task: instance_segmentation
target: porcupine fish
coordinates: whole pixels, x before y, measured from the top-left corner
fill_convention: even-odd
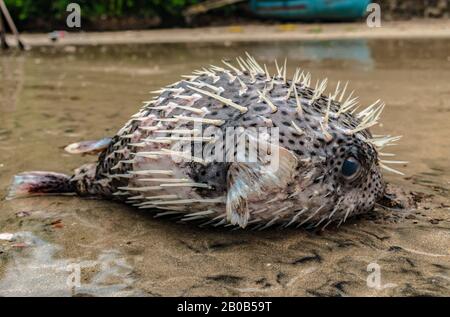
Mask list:
[[[368,129],[378,123],[384,104],[378,101],[357,113],[357,98],[346,94],[347,86],[338,84],[333,93],[325,94],[327,80],[318,81],[312,88],[310,74],[297,69],[292,79],[287,78],[286,62],[281,67],[276,63],[276,74],[272,75],[252,57],[247,54],[247,58],[237,58],[237,65],[225,60],[223,67],[213,66],[196,71],[182,80],[157,91],[157,97],[147,103],[111,138],[76,143],[65,147],[69,153],[100,153],[97,162],[76,169],[73,176],[48,172],[27,172],[15,176],[8,197],[52,193],[76,193],[81,196],[92,196],[121,201],[143,209],[154,211],[158,216],[174,215],[183,221],[200,219],[203,225],[232,225],[262,229],[277,224],[285,227],[306,225],[313,227],[345,222],[348,217],[373,210],[375,203],[384,195],[385,185],[381,173],[381,168],[400,173],[385,164],[405,162],[380,160],[380,149],[397,141],[401,137],[373,136]],[[223,149],[223,143],[217,144],[218,137],[199,132],[199,127],[204,131],[211,127],[223,135],[231,128],[240,128],[241,133],[265,150],[258,150],[254,161],[207,159],[180,150],[180,144],[189,144],[188,149],[196,147],[204,150],[208,148]],[[253,133],[246,133],[252,128],[266,128],[277,129],[276,138],[259,138]],[[274,169],[269,160],[275,152],[277,164]]]

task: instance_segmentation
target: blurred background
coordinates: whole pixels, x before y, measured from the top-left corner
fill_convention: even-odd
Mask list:
[[[370,0],[205,0],[104,0],[96,1],[80,0],[76,1],[66,0],[4,0],[20,30],[40,32],[66,28],[66,8],[69,3],[78,3],[82,9],[83,30],[107,30],[142,29],[168,27],[220,25],[249,22],[256,23],[272,23],[278,20],[307,21],[328,20],[338,21],[359,19],[366,14],[366,7]],[[383,20],[401,20],[417,18],[448,18],[450,11],[450,5],[448,0],[379,0],[375,2],[381,6]]]

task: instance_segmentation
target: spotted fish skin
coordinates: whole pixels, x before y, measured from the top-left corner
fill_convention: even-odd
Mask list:
[[[272,76],[249,55],[246,60],[239,58],[237,67],[226,61],[224,67],[213,66],[197,71],[181,80],[158,91],[157,97],[145,104],[112,139],[111,143],[100,155],[97,163],[85,166],[76,171],[71,181],[78,195],[92,195],[122,201],[142,209],[153,211],[158,215],[175,215],[183,221],[200,219],[204,225],[235,225],[263,229],[273,225],[323,227],[335,222],[340,224],[353,215],[371,211],[384,193],[385,186],[381,174],[381,167],[397,172],[379,158],[381,148],[395,141],[400,137],[373,137],[368,129],[377,123],[385,104],[377,102],[360,112],[356,112],[357,103],[352,94],[346,96],[347,85],[338,87],[329,95],[325,94],[327,80],[319,81],[311,87],[311,75],[297,70],[292,80],[286,77],[286,65],[277,68],[277,74]],[[214,138],[195,133],[199,123],[203,130],[217,128],[225,135],[227,128],[279,128],[278,145],[280,165],[277,171],[268,170],[264,163],[208,162],[199,156],[184,161],[182,152],[175,150],[188,138],[203,150],[208,146],[216,145]]]

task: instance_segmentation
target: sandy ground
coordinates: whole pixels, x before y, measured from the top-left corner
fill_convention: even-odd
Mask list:
[[[438,20],[420,20],[397,22],[382,22],[381,28],[370,28],[364,23],[339,23],[317,24],[289,24],[267,25],[235,25],[224,27],[213,27],[186,29],[169,29],[134,31],[104,32],[87,32],[68,33],[55,44],[62,45],[114,44],[137,43],[173,43],[196,42],[217,42],[240,41],[245,42],[317,40],[346,39],[355,39],[362,38],[367,39],[414,38],[450,38],[450,20],[440,19]],[[55,45],[50,40],[47,34],[23,34],[24,41],[32,46]]]
[[[449,91],[450,73],[450,40],[416,40],[407,40],[235,43],[218,43],[78,46],[55,48],[41,47],[22,55],[15,51],[0,56],[0,196],[0,233],[14,233],[13,241],[0,240],[0,296],[22,295],[105,296],[135,295],[162,296],[450,296],[450,177],[449,154],[450,114]],[[402,208],[379,209],[360,218],[352,218],[339,228],[331,227],[317,232],[298,229],[257,231],[204,228],[160,218],[121,204],[69,196],[40,197],[3,201],[12,175],[29,170],[47,170],[67,173],[96,157],[69,156],[62,149],[64,145],[81,140],[94,139],[114,134],[148,96],[148,92],[160,88],[209,63],[218,64],[222,58],[232,58],[246,51],[250,52],[274,72],[273,60],[288,57],[288,68],[292,70],[299,65],[312,73],[314,79],[328,77],[332,92],[338,80],[349,80],[364,106],[381,97],[387,104],[382,119],[383,126],[376,129],[376,133],[403,135],[403,139],[392,150],[397,159],[411,162],[406,166],[398,166],[406,175],[384,174],[386,180],[406,193],[413,201]],[[77,265],[80,269],[80,287],[66,284]],[[284,36],[296,32],[278,32]]]

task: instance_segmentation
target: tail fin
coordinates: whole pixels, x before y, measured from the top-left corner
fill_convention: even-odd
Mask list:
[[[70,177],[64,174],[51,172],[33,171],[31,172],[25,172],[14,176],[13,180],[10,186],[6,199],[9,200],[16,198],[29,196],[62,193],[71,193],[76,191],[70,181]]]

